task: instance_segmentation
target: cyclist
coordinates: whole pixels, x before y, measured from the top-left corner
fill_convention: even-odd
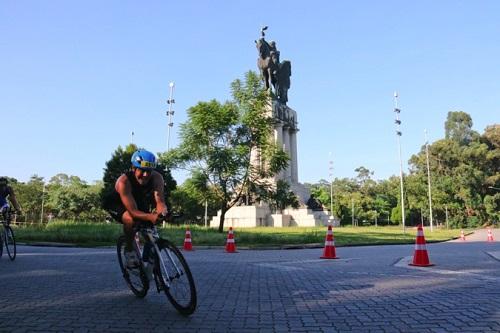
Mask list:
[[[5,214],[9,208],[8,200],[12,203],[14,207],[18,214],[21,214],[21,210],[20,206],[17,201],[14,191],[12,187],[8,185],[8,179],[5,177],[0,177],[0,209],[3,217],[5,218]]]
[[[114,219],[123,224],[124,234],[126,239],[125,250],[126,261],[129,268],[135,268],[140,264],[136,254],[133,250],[134,226],[138,221],[148,221],[155,224],[161,215],[165,216],[169,213],[164,198],[164,180],[162,176],[158,171],[154,170],[156,166],[156,158],[154,154],[146,150],[140,149],[133,153],[131,160],[131,170],[121,175],[117,180],[115,184],[115,190],[109,198],[105,201],[104,206]]]

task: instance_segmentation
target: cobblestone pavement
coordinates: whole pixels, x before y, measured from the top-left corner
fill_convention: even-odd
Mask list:
[[[18,259],[11,263],[4,254],[0,261],[0,332],[134,332],[138,331],[179,332],[500,332],[500,243],[468,242],[462,243],[427,244],[430,260],[436,266],[418,269],[407,265],[413,254],[413,245],[354,247],[337,247],[338,260],[321,260],[322,249],[243,251],[230,255],[219,250],[198,250],[186,254],[197,284],[199,305],[193,316],[186,318],[179,315],[164,296],[151,290],[145,299],[136,299],[125,285],[118,267],[115,250],[111,248],[88,249],[18,246]]]

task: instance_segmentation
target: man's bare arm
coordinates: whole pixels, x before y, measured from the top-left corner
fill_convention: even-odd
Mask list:
[[[21,208],[18,202],[14,192],[12,188],[11,187],[10,192],[9,199],[12,203],[15,209],[19,212],[21,212]]]
[[[141,211],[137,208],[137,204],[132,194],[132,189],[127,177],[123,175],[118,179],[115,187],[120,196],[122,202],[126,209],[134,220],[140,220],[147,221],[155,223],[159,214],[148,213]]]
[[[156,211],[161,214],[166,215],[168,214],[168,209],[165,202],[164,197],[164,182],[163,178],[160,173],[156,173],[155,172],[153,182],[154,180],[154,197],[156,204]]]

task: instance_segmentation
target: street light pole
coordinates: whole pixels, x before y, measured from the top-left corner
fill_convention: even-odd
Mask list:
[[[351,198],[352,214],[352,227],[356,226],[355,225],[354,208],[354,202],[352,196]]]
[[[45,183],[43,183],[42,194],[42,202],[41,207],[40,222],[42,225],[43,221],[44,207],[44,199],[45,187]]]
[[[173,98],[173,94],[174,86],[175,86],[174,82],[170,82],[169,84],[170,90],[169,98],[167,101],[169,108],[166,114],[168,117],[168,128],[167,147],[167,152],[169,151],[170,147],[170,135],[171,129],[173,126],[172,118],[174,114],[174,112],[172,109],[172,105],[176,102]]]
[[[429,155],[427,135],[427,130],[424,131],[425,135],[426,155],[427,172],[428,180],[428,197],[429,201],[430,219],[430,227],[431,233],[433,230],[433,220],[432,205],[431,184],[430,170],[429,159]]]
[[[398,106],[398,93],[394,91],[394,99],[395,103],[394,112],[396,113],[396,117],[395,121],[396,125],[396,130],[398,146],[399,151],[400,171],[400,185],[401,211],[402,217],[403,231],[405,234],[405,210],[404,199],[403,176],[403,172],[401,152],[401,147],[400,138],[402,134],[400,129],[401,121],[399,117],[401,111]]]
[[[446,204],[445,207],[445,212],[446,216],[445,214],[446,220],[446,226],[447,230],[449,228],[448,219],[448,209]]]

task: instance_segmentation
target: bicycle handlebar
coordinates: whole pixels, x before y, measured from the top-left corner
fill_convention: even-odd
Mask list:
[[[156,222],[156,224],[163,222],[166,222],[170,217],[171,215],[169,211],[166,215],[160,214],[157,219]]]

